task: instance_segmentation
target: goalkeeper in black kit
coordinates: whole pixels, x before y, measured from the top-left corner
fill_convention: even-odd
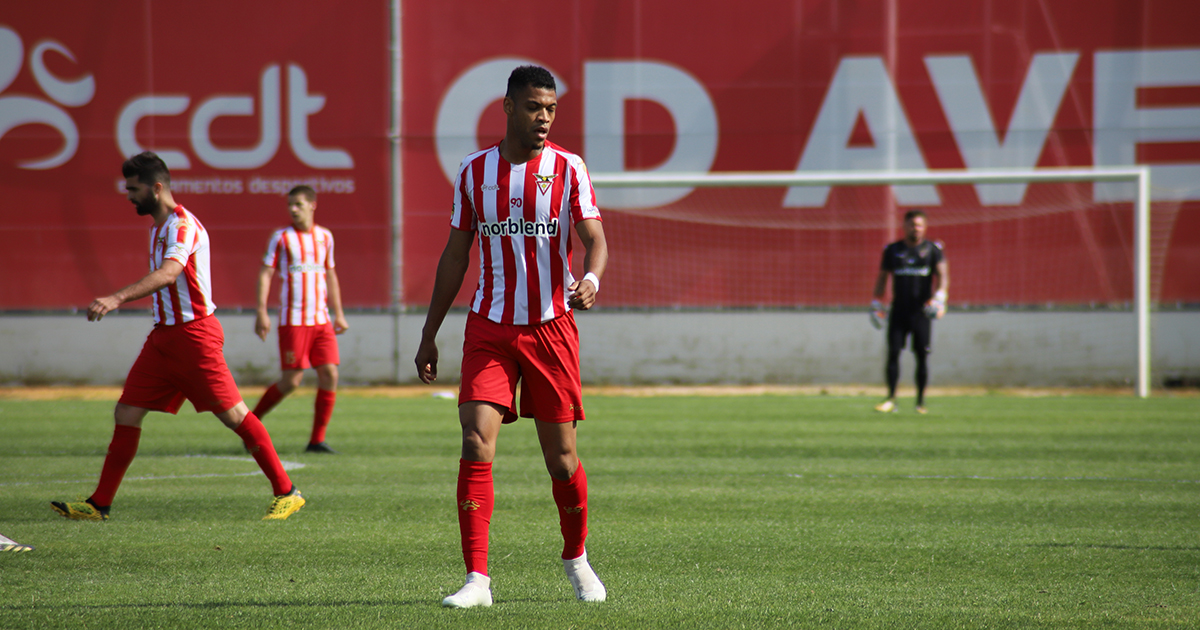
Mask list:
[[[932,320],[940,318],[945,314],[949,281],[948,266],[940,243],[925,239],[927,217],[922,210],[910,210],[904,217],[905,239],[889,244],[884,250],[880,271],[875,284],[870,321],[879,329],[887,321],[887,352],[886,375],[888,390],[888,398],[874,408],[882,413],[896,411],[895,392],[900,373],[899,359],[908,337],[912,336],[912,349],[916,362],[916,413],[926,414],[924,395],[928,379],[927,357],[930,353]],[[893,278],[891,313],[887,313],[882,303],[889,275]]]

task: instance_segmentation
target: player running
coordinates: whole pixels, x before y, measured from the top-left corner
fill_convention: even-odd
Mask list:
[[[492,465],[501,424],[517,420],[514,398],[518,379],[521,383],[520,416],[533,418],[561,520],[563,566],[579,601],[605,601],[606,591],[589,564],[585,548],[587,529],[587,480],[576,450],[576,423],[584,418],[580,382],[578,332],[571,309],[588,309],[593,305],[609,255],[590,177],[581,159],[546,140],[557,110],[555,78],[543,68],[525,65],[511,72],[503,105],[508,121],[503,141],[465,157],[456,177],[450,235],[438,266],[431,302],[415,362],[420,379],[428,384],[438,377],[436,335],[463,282],[473,242],[478,233],[481,272],[466,324],[459,407],[462,445],[457,491],[458,518],[467,577],[465,586],[442,602],[444,606],[460,608],[492,605],[487,559],[489,527],[494,505]],[[586,249],[583,279],[576,280],[570,272],[571,225]]]
[[[83,502],[51,502],[52,508],[66,518],[77,520],[108,520],[112,501],[138,447],[143,420],[150,410],[176,414],[185,400],[190,400],[197,412],[210,411],[240,437],[272,485],[275,496],[263,520],[286,519],[306,502],[289,478],[278,457],[267,430],[243,402],[223,355],[224,336],[212,300],[209,236],[197,217],[173,200],[167,165],[153,152],[144,152],[125,161],[122,166],[127,196],[140,216],[150,216],[154,222],[149,231],[149,275],[111,295],[95,299],[87,309],[88,321],[98,321],[124,303],[151,295],[154,326],[128,375],[114,414],[114,431],[95,492]]]
[[[882,413],[896,411],[895,392],[900,372],[899,358],[908,336],[912,335],[912,349],[916,362],[917,413],[923,414],[927,412],[924,402],[924,394],[928,379],[927,358],[931,350],[931,322],[945,314],[949,283],[948,266],[940,242],[925,240],[927,216],[922,210],[910,210],[904,216],[905,238],[888,245],[884,250],[880,271],[875,284],[871,315],[872,323],[877,327],[881,327],[885,309],[882,303],[889,275],[893,278],[891,310],[887,317],[887,350],[886,376],[888,388],[888,398],[874,408]]]
[[[305,368],[315,368],[318,380],[312,430],[306,452],[336,454],[326,442],[326,431],[335,406],[339,358],[336,336],[350,329],[343,312],[338,278],[335,270],[333,234],[327,229],[315,224],[316,192],[310,186],[294,187],[288,194],[288,208],[293,225],[275,231],[269,242],[258,279],[255,332],[264,342],[272,327],[267,308],[271,282],[277,268],[282,274],[280,321],[278,332],[282,377],[268,388],[254,409],[254,414],[261,419],[301,384]]]

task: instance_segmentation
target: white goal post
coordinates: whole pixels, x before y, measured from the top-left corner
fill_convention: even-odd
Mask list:
[[[1136,182],[1136,194],[1134,200],[1134,310],[1136,325],[1136,396],[1144,398],[1150,395],[1150,169],[1147,165],[1122,167],[1003,169],[949,169],[917,171],[760,172],[670,173],[659,172],[591,173],[593,185],[603,188],[715,187],[765,187],[948,184],[991,184],[1049,182]]]

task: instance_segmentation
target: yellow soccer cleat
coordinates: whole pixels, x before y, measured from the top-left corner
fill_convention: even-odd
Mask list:
[[[306,502],[298,489],[294,486],[288,494],[276,496],[272,502],[263,520],[284,520],[304,506]]]
[[[80,502],[51,502],[52,509],[62,516],[72,520],[80,520],[101,521],[109,519],[108,508],[101,508],[92,504],[89,500]]]
[[[892,399],[888,399],[877,405],[876,405],[874,409],[879,412],[887,413],[896,411],[896,404]]]
[[[917,406],[915,409],[916,413],[921,414],[923,415],[928,413],[926,407],[922,406]]]

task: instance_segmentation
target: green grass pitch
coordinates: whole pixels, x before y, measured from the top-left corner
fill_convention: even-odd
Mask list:
[[[37,550],[0,556],[0,628],[786,628],[1200,628],[1200,398],[973,396],[930,399],[930,415],[874,413],[870,398],[822,396],[637,397],[589,396],[579,443],[591,486],[589,555],[610,596],[605,604],[576,603],[558,559],[562,547],[550,487],[529,420],[503,428],[495,471],[497,502],[492,528],[490,570],[496,604],[489,609],[443,610],[440,600],[463,584],[454,501],[459,439],[454,402],[430,397],[389,399],[342,393],[328,438],[341,456],[305,455],[312,396],[288,398],[266,421],[283,460],[304,465],[290,473],[310,503],[286,522],[263,522],[271,490],[234,435],[209,414],[150,415],[139,450],[107,523],[69,522],[51,512],[48,501],[86,497],[94,487],[111,433],[111,402],[0,400],[0,532]]]

